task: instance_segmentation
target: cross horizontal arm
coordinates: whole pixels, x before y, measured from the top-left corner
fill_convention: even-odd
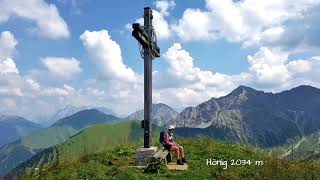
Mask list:
[[[147,37],[143,35],[144,34],[138,31],[134,30],[132,32],[132,36],[136,38],[140,44],[144,47],[148,47],[150,46],[150,42]]]
[[[139,24],[140,23],[136,23],[132,24],[133,31],[132,32],[132,36],[136,38],[140,44],[144,47],[150,47],[151,41],[147,34],[144,30]]]

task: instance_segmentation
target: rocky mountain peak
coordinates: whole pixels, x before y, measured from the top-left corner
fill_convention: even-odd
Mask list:
[[[244,86],[240,86],[226,96],[218,98],[213,98],[200,104],[195,107],[190,107],[183,110],[174,122],[177,127],[202,128],[206,133],[213,134],[212,129],[217,132],[222,131],[225,133],[222,137],[231,136],[226,139],[231,139],[238,142],[245,142],[265,147],[277,145],[285,143],[289,139],[295,137],[299,138],[314,132],[320,129],[319,113],[320,99],[320,89],[310,86],[303,85],[286,91],[278,93],[267,93]]]
[[[258,92],[258,91],[250,87],[245,86],[241,85],[239,86],[230,93],[229,95],[238,96],[242,94],[248,93],[253,94]]]
[[[153,120],[154,120],[153,123],[160,126],[164,126],[174,119],[179,115],[179,113],[169,106],[163,103],[152,104],[152,108],[153,114],[152,112]],[[143,109],[135,112],[128,116],[127,119],[133,120],[134,119],[143,120],[144,118],[144,113]]]

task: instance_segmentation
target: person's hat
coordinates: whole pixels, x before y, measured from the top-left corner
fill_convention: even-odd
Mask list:
[[[170,125],[168,129],[171,130],[171,129],[175,129],[176,128],[172,125]]]

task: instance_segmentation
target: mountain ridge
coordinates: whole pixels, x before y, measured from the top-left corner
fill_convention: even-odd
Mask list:
[[[1,114],[0,117],[0,148],[4,145],[15,141],[22,137],[26,136],[35,132],[41,129],[42,127],[38,124],[28,120],[22,117],[14,115],[7,115]]]
[[[317,120],[320,116],[320,112],[318,107],[320,107],[320,89],[310,86],[299,86],[283,92],[274,93],[259,91],[249,87],[244,86],[240,86],[227,95],[219,98],[212,98],[194,107],[188,107],[181,111],[177,119],[170,122],[178,127],[193,128],[201,128],[205,130],[194,130],[198,132],[206,132],[204,134],[215,136],[214,133],[207,133],[212,125],[215,129],[230,129],[229,133],[226,137],[230,136],[229,139],[234,142],[246,142],[258,146],[267,147],[284,144],[289,139],[293,137],[300,137],[317,131],[320,127],[320,121]],[[188,135],[192,130],[188,128]]]
[[[110,122],[114,122],[121,119],[112,115],[106,114],[96,109],[87,109],[78,112],[72,115],[66,117],[59,120],[51,126],[60,126],[65,125],[73,127],[76,129],[80,129],[87,126],[92,123],[93,124],[103,123]],[[93,123],[91,120],[91,119],[95,121]]]
[[[153,121],[153,123],[160,126],[166,126],[170,121],[174,119],[178,116],[178,112],[176,111],[171,107],[163,103],[152,104],[153,115],[152,113]],[[142,120],[144,119],[144,111],[143,109],[135,112],[128,116],[127,119],[131,120],[135,119]]]
[[[113,111],[105,107],[100,107],[86,106],[82,106],[66,105],[65,107],[58,110],[47,120],[42,123],[45,127],[48,127],[52,125],[58,121],[59,120],[66,117],[81,111],[83,110],[92,109],[96,109],[106,114],[111,114],[109,115],[117,116]]]

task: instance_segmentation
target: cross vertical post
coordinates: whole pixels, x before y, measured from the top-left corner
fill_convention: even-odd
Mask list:
[[[150,7],[144,7],[144,26],[142,27],[137,23],[132,24],[133,32],[132,30],[132,35],[138,40],[139,44],[142,48],[141,54],[144,60],[144,122],[143,120],[144,126],[144,148],[149,148],[151,143],[152,121],[152,60],[157,57],[160,57],[160,50],[157,44],[156,39],[156,35],[152,23],[153,16]]]
[[[144,147],[149,149],[151,142],[152,120],[152,58],[151,49],[148,47],[144,47],[144,99]],[[152,28],[152,12],[150,8],[144,8],[144,27],[145,31],[150,38],[152,35],[151,26]]]

